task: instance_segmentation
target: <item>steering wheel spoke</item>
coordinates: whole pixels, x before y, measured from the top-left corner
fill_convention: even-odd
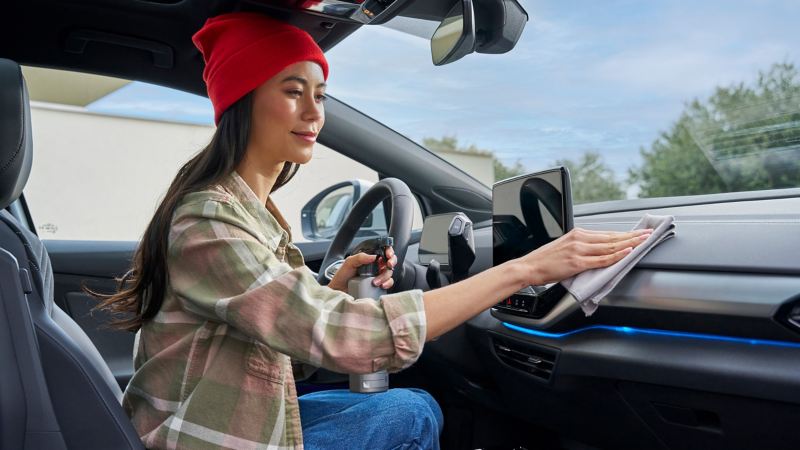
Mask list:
[[[374,185],[359,199],[350,211],[328,249],[320,267],[324,268],[318,275],[318,281],[322,284],[327,284],[341,265],[347,250],[351,245],[358,230],[372,211],[382,202],[388,199],[391,206],[391,216],[387,234],[395,239],[393,247],[397,260],[393,276],[395,287],[400,286],[404,273],[403,264],[411,234],[413,222],[414,198],[408,186],[401,180],[394,178],[384,178]],[[329,270],[334,270],[329,278]],[[335,267],[338,262],[339,266]]]
[[[344,259],[339,259],[330,264],[324,271],[325,278],[330,282],[341,267],[345,261]]]

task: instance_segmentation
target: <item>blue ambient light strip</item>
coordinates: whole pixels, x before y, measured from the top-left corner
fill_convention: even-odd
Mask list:
[[[705,334],[687,332],[669,331],[653,329],[644,329],[622,326],[595,325],[561,333],[554,333],[530,329],[505,322],[501,322],[504,326],[510,329],[530,335],[548,338],[561,339],[576,334],[591,330],[603,330],[627,334],[657,335],[658,336],[673,337],[717,341],[754,345],[763,345],[793,348],[800,348],[800,343],[758,339]]]

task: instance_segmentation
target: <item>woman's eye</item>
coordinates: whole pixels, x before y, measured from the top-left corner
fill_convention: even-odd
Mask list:
[[[303,92],[300,90],[291,90],[286,92],[291,96],[295,96],[297,97],[302,96]]]
[[[327,96],[323,94],[320,94],[316,96],[316,100],[320,102],[323,102],[327,100]]]

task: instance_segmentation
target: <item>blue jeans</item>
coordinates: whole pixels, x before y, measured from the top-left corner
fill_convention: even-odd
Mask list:
[[[304,443],[307,450],[367,449],[372,450],[439,450],[439,435],[443,426],[443,417],[440,407],[428,393],[419,389],[391,389],[383,393],[369,394],[353,393],[347,390],[334,390],[315,392],[299,397],[299,403]]]

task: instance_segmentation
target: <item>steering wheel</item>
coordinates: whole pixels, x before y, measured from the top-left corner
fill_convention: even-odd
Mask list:
[[[391,206],[391,216],[387,234],[394,239],[393,249],[397,259],[393,275],[395,289],[400,285],[405,271],[403,265],[409,242],[413,223],[413,196],[407,185],[402,181],[396,178],[385,178],[372,186],[356,203],[350,211],[334,238],[323,259],[318,276],[319,284],[327,284],[328,280],[325,275],[328,268],[336,262],[344,259],[345,253],[350,246],[358,230],[372,211],[384,200],[389,199]]]

